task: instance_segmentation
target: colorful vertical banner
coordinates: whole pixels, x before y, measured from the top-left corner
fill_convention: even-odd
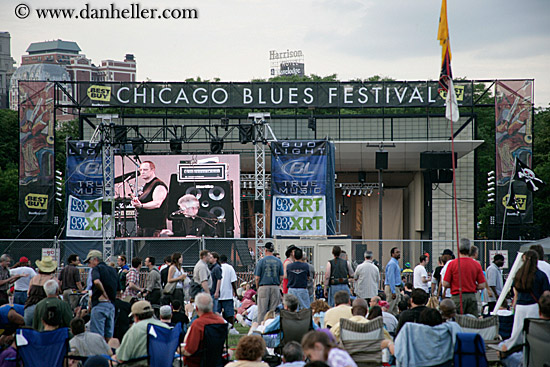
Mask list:
[[[54,91],[54,84],[49,82],[30,82],[20,81],[18,85],[19,91],[20,150],[19,181],[19,222],[26,222],[53,223],[54,211],[54,141],[55,125],[53,109]]]
[[[496,197],[496,217],[498,223],[502,223],[506,211],[506,223],[513,224],[525,224],[533,222],[533,211],[532,194],[527,188],[526,183],[519,181],[515,181],[513,187],[518,210],[511,206],[506,207],[510,189],[509,185],[515,170],[515,158],[519,159],[529,167],[532,167],[533,105],[533,80],[501,80],[496,82],[495,91],[495,112],[496,126],[495,130],[496,154],[496,180],[497,184]]]
[[[66,233],[67,237],[77,237],[98,238],[102,237],[102,212],[101,208],[103,189],[103,180],[102,159],[100,145],[83,141],[69,141],[67,144],[67,163],[66,184],[67,206],[67,218]]]
[[[279,141],[271,143],[272,153],[272,235],[294,236],[299,235],[327,235],[327,182],[328,170],[327,159],[329,143],[325,141]]]

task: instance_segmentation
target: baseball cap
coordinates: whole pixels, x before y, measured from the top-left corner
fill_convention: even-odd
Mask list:
[[[274,251],[274,246],[272,242],[266,242],[264,248],[265,246],[265,250],[272,252]]]
[[[296,245],[292,244],[290,245],[289,245],[285,253],[285,256],[288,257],[289,257],[291,252],[296,249],[298,249],[298,247]]]
[[[167,317],[171,315],[172,313],[172,311],[171,306],[167,305],[165,305],[160,307],[159,313],[161,317]]]
[[[143,314],[149,312],[153,312],[153,309],[149,301],[139,301],[137,302],[136,302],[132,305],[131,310],[132,315],[138,315]]]
[[[28,263],[29,261],[29,259],[27,257],[23,256],[19,259],[20,264],[21,263]]]
[[[86,258],[83,262],[84,263],[88,263],[92,257],[97,257],[100,259],[104,258],[103,257],[103,255],[100,251],[96,250],[90,250]]]
[[[454,256],[454,252],[453,254],[452,250],[448,249],[444,249],[446,250],[443,250],[442,255],[447,255]]]

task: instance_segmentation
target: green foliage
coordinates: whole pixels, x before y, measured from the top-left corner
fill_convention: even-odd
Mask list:
[[[536,226],[540,232],[540,237],[543,238],[550,236],[550,227],[546,221],[548,213],[550,213],[550,108],[544,109],[537,109],[534,122],[534,134],[533,165],[536,175],[548,185],[543,189],[534,193],[534,221]]]
[[[18,112],[7,109],[0,109],[0,116],[0,169],[6,169],[9,163],[13,163],[17,164],[19,155],[19,141]]]
[[[10,237],[10,226],[16,224],[18,219],[18,179],[19,173],[18,169],[19,153],[19,135],[18,112],[6,109],[0,110],[0,135],[3,139],[0,139],[0,195],[3,199],[0,202],[0,220],[2,224],[0,227],[0,238],[5,238]]]

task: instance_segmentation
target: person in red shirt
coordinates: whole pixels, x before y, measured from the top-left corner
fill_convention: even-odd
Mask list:
[[[477,305],[476,292],[486,288],[486,281],[480,264],[475,260],[469,257],[471,245],[468,239],[464,238],[460,240],[459,251],[462,294],[462,314],[471,314],[477,317],[479,316],[478,303]],[[455,259],[450,262],[443,280],[443,288],[451,288],[451,298],[458,306],[460,301],[459,277],[458,264],[459,260]],[[446,295],[444,290],[443,295]]]
[[[201,354],[195,355],[194,354],[201,349],[202,342],[204,337],[204,329],[206,325],[215,324],[225,324],[225,320],[217,314],[213,313],[213,301],[211,295],[205,292],[200,292],[195,298],[195,306],[198,317],[191,325],[185,337],[184,342],[185,346],[182,353],[185,357],[184,364],[189,367],[200,367]]]
[[[289,245],[285,253],[286,258],[284,262],[283,263],[283,271],[286,275],[286,272],[287,266],[295,261],[294,256],[294,250],[298,248],[296,245],[292,244],[290,245]],[[288,278],[284,277],[286,278],[283,278],[282,286],[282,290],[283,294],[287,294],[288,292]]]

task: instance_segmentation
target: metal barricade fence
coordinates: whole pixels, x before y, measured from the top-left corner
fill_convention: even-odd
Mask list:
[[[182,253],[185,269],[190,272],[198,260],[200,250],[206,249],[228,256],[228,262],[240,273],[253,272],[257,260],[263,256],[264,250],[262,246],[256,246],[255,239],[245,238],[127,238],[114,240],[114,255],[126,255],[129,264],[132,258],[137,256],[143,260],[148,256],[154,256],[158,265],[162,264],[164,257],[175,252]],[[355,267],[364,261],[363,255],[366,249],[373,251],[376,261],[382,256],[383,262],[378,264],[382,274],[390,254],[390,248],[399,247],[403,253],[400,262],[401,267],[408,262],[413,269],[418,263],[418,256],[426,253],[430,255],[430,260],[427,266],[427,271],[433,271],[437,265],[438,259],[444,249],[449,248],[456,254],[456,241],[416,240],[352,240],[352,252],[349,259]],[[0,253],[5,253],[11,256],[13,265],[23,256],[29,258],[33,267],[36,260],[40,259],[45,252],[49,250],[48,254],[54,254],[58,251],[61,266],[66,263],[67,257],[73,253],[78,254],[83,261],[88,252],[93,249],[102,251],[102,241],[85,239],[51,240],[0,239]],[[479,251],[478,259],[484,269],[492,263],[491,250],[504,250],[509,262],[505,264],[504,273],[510,268],[521,246],[529,241],[476,240],[471,242],[478,247]],[[378,252],[382,241],[383,253]],[[330,259],[321,259],[322,264]],[[111,260],[116,263],[116,257]]]

